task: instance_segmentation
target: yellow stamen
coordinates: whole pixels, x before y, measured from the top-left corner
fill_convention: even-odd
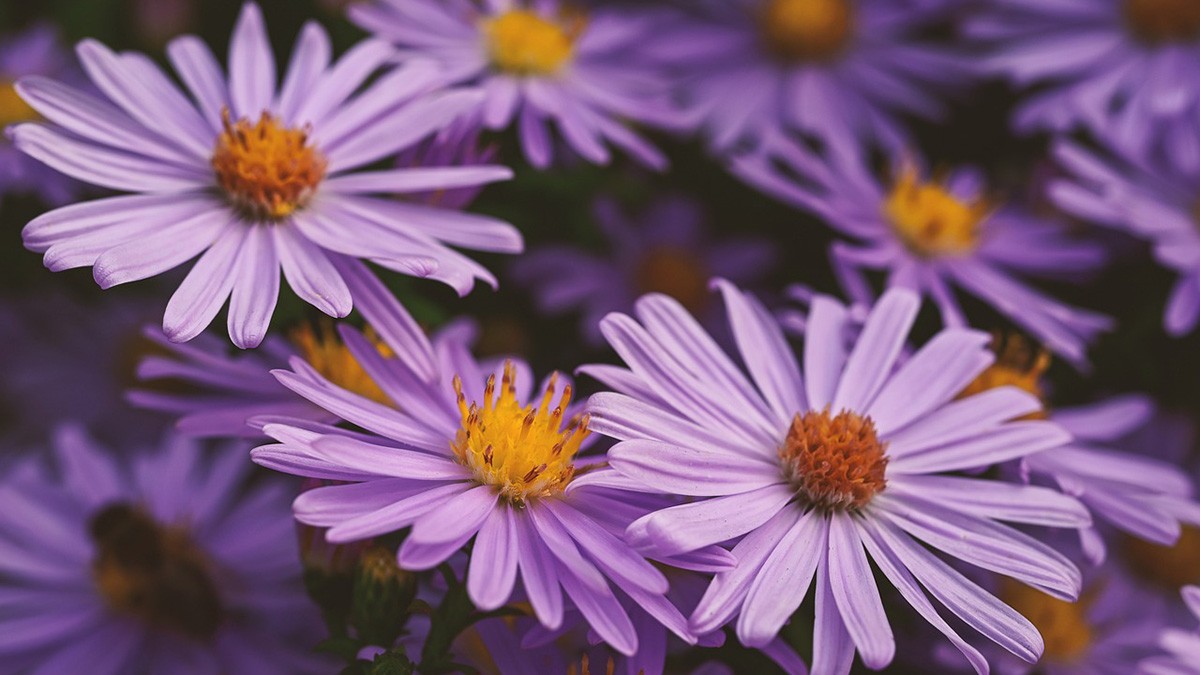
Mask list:
[[[1094,587],[1087,589],[1078,602],[1072,603],[1048,595],[1043,592],[1010,579],[1004,579],[1000,595],[1006,603],[1033,623],[1042,636],[1045,644],[1043,660],[1061,663],[1070,663],[1085,655],[1093,640],[1093,629],[1086,614],[1098,590]]]
[[[1173,593],[1182,586],[1200,584],[1200,528],[1190,525],[1183,525],[1179,540],[1173,546],[1162,546],[1129,535],[1124,539],[1122,550],[1124,557],[1130,568],[1137,576]]]
[[[828,60],[840,54],[850,40],[854,26],[854,16],[850,0],[771,0],[766,6],[760,18],[762,34],[769,51],[785,61],[815,61]]]
[[[39,115],[17,92],[13,82],[0,80],[0,128],[13,124],[38,119]]]
[[[556,392],[557,374],[552,376],[538,406],[531,404],[524,406],[517,400],[515,385],[516,370],[512,362],[506,362],[498,391],[494,374],[487,379],[483,402],[467,402],[458,375],[453,379],[462,425],[452,443],[452,448],[459,462],[473,470],[478,481],[496,487],[503,497],[516,504],[522,504],[529,499],[561,493],[574,475],[573,460],[582,442],[589,434],[587,416],[571,420],[563,427],[563,415],[571,400],[572,388],[567,385],[552,410],[551,405]]]
[[[1192,41],[1200,38],[1200,4],[1194,0],[1125,0],[1123,8],[1125,18],[1131,31],[1139,40],[1152,44]]]
[[[634,282],[640,294],[656,292],[665,294],[672,297],[694,314],[698,313],[706,307],[711,296],[708,286],[710,275],[703,262],[691,251],[680,248],[663,246],[652,248],[646,252],[635,271]]]
[[[996,360],[961,392],[959,397],[963,398],[1003,386],[1014,386],[1036,396],[1045,404],[1046,398],[1041,379],[1051,363],[1051,355],[1044,349],[1034,347],[1029,341],[1019,334],[1012,334],[1006,337],[994,336],[992,348],[996,355]],[[1030,414],[1023,419],[1043,419],[1048,415],[1044,409]]]
[[[306,361],[325,378],[339,387],[385,405],[392,405],[391,400],[367,373],[336,334],[330,321],[321,322],[319,334],[312,326],[307,325],[293,331],[290,336],[292,342]],[[390,348],[377,337],[372,330],[368,329],[366,335],[385,358],[395,356]]]
[[[287,217],[306,205],[325,176],[327,162],[324,156],[310,144],[307,130],[283,127],[269,112],[264,112],[255,124],[245,117],[233,122],[227,109],[223,111],[224,131],[218,138],[211,161],[218,184],[234,204],[255,219],[275,220]]]
[[[518,75],[551,75],[557,73],[572,56],[576,40],[586,26],[586,20],[579,14],[564,15],[555,21],[544,18],[533,11],[518,9],[507,12],[483,22],[483,31],[487,44],[487,49],[493,66],[499,70]]]
[[[984,199],[965,202],[952,195],[947,187],[936,182],[922,182],[915,167],[909,165],[902,169],[883,207],[883,213],[902,242],[916,255],[928,258],[959,255],[972,251],[978,243],[980,225],[993,207]]]

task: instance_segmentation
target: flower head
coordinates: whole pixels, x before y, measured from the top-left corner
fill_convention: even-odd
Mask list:
[[[192,35],[175,39],[167,52],[189,94],[184,94],[155,64],[139,54],[117,54],[91,40],[78,45],[80,59],[103,99],[46,78],[26,78],[17,85],[22,97],[52,124],[19,124],[11,132],[17,148],[55,168],[92,184],[133,193],[69,206],[34,219],[23,231],[26,247],[45,254],[45,263],[52,271],[91,265],[97,282],[104,288],[153,276],[200,256],[168,304],[162,327],[172,341],[188,341],[202,332],[229,299],[229,334],[237,347],[256,347],[264,338],[278,298],[281,272],[298,296],[332,317],[346,316],[354,300],[339,268],[347,259],[364,258],[401,273],[437,279],[466,294],[477,279],[496,283],[485,269],[448,246],[505,252],[520,251],[522,239],[510,225],[490,218],[371,196],[473,187],[510,177],[510,170],[496,166],[409,168],[375,171],[362,168],[409,148],[477,105],[479,94],[457,90],[429,94],[441,83],[435,63],[413,58],[375,79],[371,76],[394,61],[394,50],[379,41],[365,41],[331,64],[328,35],[314,23],[306,25],[282,84],[277,83],[272,53],[258,5],[246,3],[231,41],[228,78],[207,48]]]

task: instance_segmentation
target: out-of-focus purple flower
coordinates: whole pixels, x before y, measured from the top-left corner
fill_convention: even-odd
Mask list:
[[[1017,112],[1013,125],[1018,132],[1045,130],[1060,132],[1083,125],[1108,142],[1139,151],[1155,147],[1173,156],[1178,163],[1200,171],[1200,82],[1194,76],[1200,65],[1200,5],[1189,0],[1081,0],[1037,2],[1022,0],[992,0],[963,27],[968,38],[994,43],[996,51],[982,60],[983,70],[1002,75],[1018,87],[1041,87]]]
[[[488,129],[501,129],[516,125],[526,159],[537,168],[547,168],[555,159],[552,124],[573,151],[594,164],[608,164],[611,158],[610,146],[619,148],[647,166],[660,169],[667,163],[661,152],[627,126],[626,120],[669,124],[673,116],[665,101],[665,82],[636,58],[645,43],[657,39],[649,23],[627,10],[592,8],[555,0],[374,0],[350,7],[349,17],[364,29],[398,45],[404,55],[437,60],[443,67],[447,81],[482,92],[476,119]]]
[[[77,67],[60,41],[55,29],[47,25],[38,25],[17,34],[0,36],[0,129],[16,124],[36,120],[40,115],[17,94],[15,84],[19,79],[29,76],[42,76],[70,80],[77,79]],[[33,192],[49,204],[57,205],[72,199],[79,185],[70,178],[19,152],[7,137],[0,137],[0,194]]]
[[[171,341],[188,341],[202,332],[229,298],[229,335],[238,347],[256,347],[264,338],[277,301],[281,268],[290,286],[302,298],[330,316],[346,316],[353,298],[337,266],[342,258],[364,258],[401,273],[437,279],[466,294],[478,279],[496,283],[489,271],[449,246],[510,253],[521,250],[521,237],[513,227],[496,219],[372,196],[474,186],[508,178],[512,172],[501,166],[360,170],[414,144],[476,106],[481,94],[461,90],[426,94],[441,81],[435,62],[410,59],[362,87],[375,72],[394,61],[394,49],[380,41],[364,41],[332,65],[328,34],[314,22],[305,26],[282,84],[277,83],[274,60],[260,9],[248,2],[231,38],[228,80],[209,49],[194,35],[173,40],[167,54],[192,97],[185,95],[152,60],[136,53],[117,54],[91,39],[78,45],[79,59],[107,101],[46,78],[24,78],[17,86],[23,98],[55,125],[21,124],[10,131],[18,149],[87,182],[133,194],[85,202],[47,213],[25,226],[26,247],[44,253],[45,263],[52,270],[91,266],[97,283],[104,288],[157,275],[200,256],[166,307],[163,326]]]
[[[156,45],[164,44],[173,37],[191,30],[196,23],[199,8],[201,3],[197,0],[132,0],[132,21],[142,38]]]
[[[1167,628],[1159,635],[1158,644],[1167,654],[1154,656],[1142,661],[1137,672],[1141,675],[1200,675],[1200,630],[1183,630],[1176,628]],[[1200,586],[1186,586],[1181,593],[1184,601],[1195,618],[1200,620]]]
[[[963,168],[941,177],[927,177],[913,160],[897,161],[886,179],[874,175],[859,153],[830,153],[822,160],[794,143],[780,142],[769,152],[744,157],[734,162],[735,171],[756,188],[816,215],[853,242],[835,242],[829,250],[835,273],[854,303],[869,305],[874,295],[864,270],[879,270],[887,275],[886,286],[912,289],[933,299],[946,326],[969,325],[955,294],[956,289],[979,298],[1079,368],[1086,364],[1086,345],[1113,324],[1110,317],[1066,305],[1028,285],[1021,277],[1077,281],[1101,268],[1107,257],[1099,243],[1075,239],[1060,225],[1037,216],[1018,206],[998,204],[987,196],[983,175],[975,169]]]
[[[117,465],[76,428],[62,429],[55,442],[55,471],[32,459],[11,469],[0,490],[5,508],[0,509],[0,607],[0,659],[15,672],[117,674],[139,672],[169,673],[190,672],[281,673],[328,672],[329,664],[313,658],[311,648],[321,637],[321,622],[302,591],[294,533],[286,517],[291,490],[283,483],[260,481],[243,493],[250,468],[243,448],[206,455],[179,438],[168,439],[160,451],[138,455],[131,463]]]
[[[1103,155],[1089,151],[1071,141],[1059,141],[1054,156],[1072,176],[1053,182],[1048,189],[1049,198],[1068,213],[1089,221],[1123,231],[1152,243],[1155,257],[1160,264],[1176,272],[1179,278],[1166,304],[1164,325],[1167,332],[1176,336],[1191,332],[1200,317],[1200,214],[1196,209],[1200,199],[1200,167],[1190,168],[1167,156],[1152,154],[1135,155],[1130,153]]]
[[[663,509],[636,520],[626,534],[644,555],[675,555],[735,539],[736,569],[718,574],[689,621],[694,633],[703,634],[735,619],[739,640],[751,646],[768,644],[815,587],[814,673],[848,673],[857,650],[866,666],[878,669],[892,661],[895,644],[871,567],[871,559],[917,612],[951,640],[981,673],[987,670],[982,656],[938,616],[927,592],[965,623],[1028,662],[1036,661],[1044,645],[1033,625],[941,560],[927,546],[972,565],[1006,575],[1063,599],[1075,599],[1080,588],[1080,572],[1067,558],[1004,522],[1074,528],[1091,523],[1083,504],[1048,488],[945,474],[1015,459],[1062,445],[1070,437],[1053,422],[1017,420],[1042,408],[1037,398],[1016,388],[1001,388],[957,401],[955,396],[993,361],[986,333],[948,327],[898,367],[896,362],[920,306],[919,296],[901,288],[887,291],[871,311],[852,349],[845,345],[847,309],[829,297],[814,297],[807,327],[803,373],[778,324],[757,301],[727,282],[718,281],[744,370],[716,345],[678,303],[656,294],[638,301],[637,318],[610,314],[601,327],[628,367],[592,366],[582,370],[620,392],[594,394],[588,405],[594,429],[621,441],[608,452],[610,467],[650,490],[692,497],[692,502]]]
[[[481,143],[479,129],[470,119],[462,119],[432,137],[400,153],[396,161],[397,169],[429,167],[484,166],[492,162],[498,153],[495,145]],[[404,194],[403,199],[433,206],[459,210],[464,209],[472,203],[483,189],[482,185],[460,187]]]
[[[160,436],[163,426],[154,416],[131,408],[122,400],[123,389],[133,383],[136,359],[152,345],[141,337],[140,326],[154,314],[135,298],[79,297],[60,289],[40,289],[0,300],[0,373],[0,435],[8,445],[37,447],[64,418],[83,424],[104,441],[123,446],[131,443],[152,441]]]
[[[609,312],[631,310],[636,299],[645,293],[660,292],[676,299],[694,314],[705,319],[719,319],[720,314],[708,291],[708,280],[717,275],[742,285],[752,285],[770,272],[776,258],[774,249],[765,241],[746,238],[711,240],[703,226],[704,217],[699,205],[682,197],[672,197],[659,200],[633,219],[622,213],[611,200],[601,200],[594,206],[594,219],[610,243],[611,254],[600,256],[569,246],[548,246],[532,251],[512,264],[511,275],[516,282],[531,289],[541,309],[549,314],[578,309],[582,311],[580,326],[585,337],[594,344],[603,344],[598,322]]]
[[[387,397],[386,405],[335,385],[298,357],[291,360],[291,370],[274,373],[287,388],[367,433],[296,420],[266,421],[264,432],[279,442],[253,450],[254,461],[279,471],[351,484],[312,489],[294,502],[296,519],[313,526],[330,528],[326,538],[333,543],[350,542],[412,527],[397,554],[404,569],[423,570],[441,564],[474,539],[466,583],[469,596],[479,609],[492,610],[508,602],[519,579],[539,622],[554,629],[564,621],[563,591],[601,639],[625,656],[638,652],[638,635],[613,586],[689,643],[695,642],[682,614],[665,599],[667,578],[619,538],[631,508],[623,490],[605,485],[572,492],[575,473],[589,467],[575,456],[588,434],[588,417],[574,414],[571,385],[558,375],[549,377],[540,396],[534,396],[529,366],[517,360],[477,362],[464,342],[452,334],[431,344],[397,303],[392,306],[397,319],[392,325],[372,324],[400,358],[387,360],[361,332],[344,324],[338,329],[351,355]],[[711,571],[729,568],[728,553],[713,547],[668,563]],[[612,529],[596,514],[625,519]]]
[[[907,143],[900,114],[938,119],[944,112],[937,95],[963,81],[969,70],[962,56],[920,39],[916,34],[947,15],[953,3],[945,0],[917,3],[900,0],[701,0],[676,13],[665,13],[646,51],[674,74],[677,101],[689,123],[699,126],[716,152],[732,151],[738,143],[769,143],[782,132],[798,132],[835,145],[869,143],[897,149]]]

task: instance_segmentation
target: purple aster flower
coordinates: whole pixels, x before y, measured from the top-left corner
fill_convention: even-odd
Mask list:
[[[980,299],[1078,367],[1086,364],[1086,345],[1113,323],[1109,317],[1066,305],[1028,285],[1021,277],[1077,280],[1099,269],[1107,256],[1099,243],[1075,240],[1058,224],[1041,218],[1018,206],[998,204],[987,196],[983,175],[973,168],[963,168],[942,177],[927,178],[912,160],[897,162],[888,178],[875,177],[858,153],[828,152],[826,160],[819,159],[796,144],[782,141],[773,145],[773,152],[737,159],[734,171],[760,190],[818,216],[840,233],[854,240],[833,243],[830,253],[834,271],[854,303],[869,304],[874,296],[864,271],[886,272],[886,286],[907,288],[931,297],[948,327],[969,325],[955,296],[955,288]]]
[[[350,7],[350,18],[368,31],[399,46],[404,54],[434,59],[443,65],[448,80],[482,93],[475,117],[488,129],[501,129],[516,125],[526,159],[537,168],[547,168],[555,158],[551,124],[575,153],[595,164],[608,164],[611,158],[610,146],[619,148],[647,166],[660,169],[667,163],[660,151],[628,127],[624,120],[669,124],[673,116],[665,102],[665,85],[635,57],[651,35],[652,25],[628,12],[584,7],[555,0],[374,0]]]
[[[311,648],[321,636],[321,621],[303,593],[293,530],[286,517],[290,488],[279,482],[258,482],[240,497],[251,467],[243,450],[229,449],[208,455],[176,438],[167,440],[161,451],[139,455],[130,463],[117,464],[74,427],[59,432],[55,444],[56,472],[31,459],[12,468],[0,489],[6,508],[0,510],[0,608],[0,660],[15,672],[112,674],[150,672],[303,673],[328,671],[329,664],[313,658]]]
[[[759,144],[782,132],[795,131],[835,145],[874,143],[896,149],[905,144],[906,135],[898,116],[905,114],[937,119],[945,112],[935,95],[968,74],[962,58],[941,47],[926,43],[914,35],[944,17],[953,3],[942,0],[921,3],[887,0],[702,0],[675,14],[667,14],[647,51],[672,72],[681,113],[700,128],[716,152],[727,152],[740,142]]]
[[[486,166],[499,154],[495,145],[480,143],[480,129],[469,119],[463,118],[443,130],[433,137],[400,153],[395,163],[398,169],[428,167]],[[469,206],[483,190],[482,184],[462,187],[411,193],[401,196],[406,200],[446,208],[461,210]]]
[[[635,318],[610,314],[601,327],[627,366],[584,369],[619,392],[594,394],[588,405],[593,429],[621,441],[607,453],[611,468],[651,489],[695,498],[637,519],[626,532],[631,543],[646,556],[671,556],[735,539],[736,569],[718,573],[689,621],[694,634],[703,634],[735,619],[738,638],[750,647],[769,643],[814,587],[815,609],[813,671],[823,673],[849,672],[856,648],[866,666],[878,669],[892,661],[895,644],[871,567],[871,560],[921,616],[949,638],[982,674],[987,668],[982,656],[939,616],[927,593],[966,624],[1028,662],[1036,661],[1044,646],[1036,628],[1010,608],[948,565],[927,546],[972,565],[1003,574],[1065,600],[1077,597],[1080,571],[1064,556],[1005,522],[1078,528],[1091,522],[1082,503],[1048,488],[946,474],[1015,459],[1062,445],[1070,436],[1053,422],[1017,419],[1041,409],[1037,398],[1016,388],[1001,388],[956,401],[957,394],[992,362],[986,334],[962,328],[946,328],[901,365],[895,365],[920,305],[918,296],[904,289],[888,290],[870,312],[852,349],[845,346],[847,308],[824,296],[814,298],[801,362],[786,343],[782,329],[761,304],[729,283],[719,280],[743,371],[676,302],[656,294],[639,300]]]
[[[448,339],[433,344],[413,334],[390,335],[397,327],[376,323],[374,327],[388,344],[404,344],[405,360],[386,358],[359,330],[343,325],[338,329],[351,355],[389,400],[385,405],[336,385],[299,357],[290,360],[291,370],[274,372],[283,386],[366,433],[299,420],[266,421],[263,432],[280,442],[253,450],[253,460],[267,467],[302,476],[351,483],[306,491],[293,505],[298,521],[329,529],[327,539],[333,543],[350,542],[412,527],[397,554],[403,569],[424,570],[437,566],[474,540],[467,576],[468,595],[479,608],[490,611],[508,602],[519,580],[539,622],[554,629],[562,624],[565,610],[563,591],[599,637],[625,656],[638,651],[639,636],[619,597],[628,597],[689,643],[695,642],[683,616],[664,596],[669,584],[664,574],[631,549],[619,538],[630,521],[646,511],[619,487],[593,484],[571,491],[576,473],[589,468],[576,455],[590,432],[588,417],[573,413],[571,385],[557,374],[549,378],[540,396],[533,396],[529,366],[516,360],[477,362],[461,340]],[[726,551],[712,547],[663,562],[693,569],[727,569],[732,563]]]
[[[1200,316],[1200,232],[1197,228],[1198,216],[1196,207],[1200,200],[1200,167],[1190,168],[1167,156],[1150,154],[1136,155],[1129,153],[1103,156],[1066,141],[1060,141],[1055,149],[1055,158],[1072,175],[1049,185],[1048,194],[1057,205],[1069,213],[1097,224],[1115,228],[1152,243],[1155,257],[1160,264],[1176,272],[1179,278],[1166,304],[1164,323],[1167,332],[1178,337],[1194,329]]]
[[[479,93],[459,91],[422,95],[440,82],[439,70],[430,60],[408,60],[362,87],[374,73],[394,60],[394,49],[380,41],[364,41],[331,65],[328,34],[313,22],[306,26],[278,91],[273,57],[258,5],[247,3],[232,37],[228,81],[208,48],[193,36],[178,37],[168,48],[168,56],[192,97],[184,95],[151,60],[137,53],[118,54],[89,39],[77,47],[83,66],[106,100],[44,78],[26,78],[17,85],[24,99],[55,125],[22,124],[10,132],[20,150],[80,179],[131,194],[82,203],[47,213],[25,226],[25,246],[43,253],[51,270],[92,265],[96,282],[104,288],[156,275],[200,256],[166,307],[163,326],[172,341],[187,341],[202,332],[229,298],[229,334],[238,347],[256,347],[264,337],[278,297],[281,270],[295,293],[330,316],[346,316],[353,298],[335,263],[337,257],[367,258],[388,269],[441,280],[465,294],[477,278],[496,283],[490,272],[447,245],[510,253],[521,249],[521,237],[510,225],[490,218],[370,196],[473,186],[510,177],[510,170],[496,166],[358,170],[414,144],[477,104]]]
[[[15,81],[28,76],[40,76],[75,79],[77,67],[61,44],[55,29],[47,25],[38,25],[17,34],[0,37],[0,128],[38,119],[38,113],[17,94]],[[25,156],[6,138],[0,138],[0,194],[33,192],[49,204],[61,204],[72,198],[79,184],[63,174]]]
[[[707,287],[709,278],[717,275],[748,286],[766,276],[775,260],[775,251],[767,242],[745,238],[712,241],[703,227],[704,217],[698,204],[681,197],[662,198],[633,219],[620,212],[614,201],[599,200],[594,207],[594,219],[611,245],[611,254],[600,256],[567,246],[548,246],[533,251],[514,263],[511,274],[515,281],[533,290],[540,309],[550,314],[576,309],[582,310],[581,331],[592,344],[603,344],[598,321],[611,311],[629,311],[637,298],[648,292],[660,292],[675,298],[693,313],[706,318],[719,316]]]
[[[964,25],[967,36],[996,44],[995,52],[983,60],[984,69],[1004,76],[1019,87],[1042,86],[1017,112],[1013,125],[1020,133],[1035,130],[1065,131],[1078,126],[1086,126],[1108,142],[1139,151],[1158,146],[1181,164],[1200,171],[1200,137],[1196,122],[1200,115],[1200,83],[1194,76],[1200,65],[1200,5],[1189,0],[1051,0],[1031,3],[1024,0],[990,0],[985,9]]]
[[[1139,665],[1138,673],[1142,675],[1200,675],[1200,629],[1187,631],[1176,628],[1166,628],[1159,637],[1158,644],[1167,654],[1150,657]],[[1181,593],[1184,601],[1195,618],[1200,619],[1200,586],[1186,586]]]

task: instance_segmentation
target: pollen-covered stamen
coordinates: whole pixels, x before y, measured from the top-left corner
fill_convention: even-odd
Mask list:
[[[841,53],[850,40],[854,26],[854,13],[849,0],[769,0],[759,18],[763,37],[769,52],[786,61],[818,61],[831,59]]]
[[[843,411],[833,417],[827,410],[796,414],[779,454],[784,474],[804,502],[814,507],[827,510],[848,510],[861,508],[886,487],[885,473],[887,465],[886,444],[878,439],[873,421],[850,411]]]
[[[581,14],[567,14],[552,20],[543,17],[533,11],[517,9],[486,20],[482,26],[488,54],[492,64],[498,70],[517,75],[551,75],[558,72],[573,54],[576,40],[586,27],[586,20]]]
[[[503,497],[518,505],[531,498],[560,493],[574,476],[573,460],[582,442],[589,434],[587,415],[569,420],[564,428],[564,413],[571,400],[572,390],[569,385],[564,387],[558,402],[551,407],[556,393],[557,373],[551,377],[539,404],[523,406],[517,399],[515,384],[515,365],[506,361],[498,390],[494,374],[487,379],[482,405],[477,402],[468,403],[462,389],[462,380],[457,376],[453,379],[462,425],[451,445],[458,461],[471,469],[480,483],[495,486]]]
[[[215,568],[206,555],[195,544],[184,528],[159,524],[140,507],[126,503],[115,503],[99,511],[90,521],[89,530],[96,549],[92,564],[93,578],[100,595],[113,610],[136,617],[156,629],[170,630],[194,639],[207,640],[212,638],[223,624],[226,614],[215,580]]]
[[[963,398],[1003,386],[1013,386],[1034,395],[1045,403],[1046,398],[1041,379],[1051,364],[1051,356],[1045,349],[1036,347],[1021,335],[1013,333],[1007,336],[995,335],[991,347],[996,356],[996,361],[974,380],[960,393],[959,398]],[[1048,415],[1044,409],[1026,415],[1024,419],[1043,419]]]
[[[706,307],[711,296],[708,283],[711,276],[704,263],[694,252],[679,248],[662,246],[650,249],[641,259],[635,271],[634,279],[639,295],[656,292],[671,296],[692,313],[698,313]]]
[[[0,79],[0,129],[12,124],[38,119],[39,115],[18,93],[13,82]]]
[[[991,212],[992,206],[984,199],[965,201],[952,194],[948,187],[935,181],[922,181],[915,166],[905,166],[900,172],[883,207],[883,214],[896,234],[909,250],[921,257],[936,257],[960,255],[974,250],[979,240],[981,224]]]
[[[318,330],[310,325],[301,326],[290,334],[291,340],[307,363],[332,383],[344,389],[379,403],[392,406],[392,401],[368,374],[335,332],[331,322],[323,322]],[[389,357],[394,355],[391,349],[368,328],[365,335],[376,347],[382,356]]]
[[[327,160],[311,143],[306,129],[284,127],[270,112],[263,112],[257,123],[245,118],[233,122],[227,108],[222,114],[224,130],[218,138],[211,162],[219,185],[233,204],[254,220],[275,220],[287,217],[307,205],[325,175]]]
[[[1045,646],[1043,657],[1044,661],[1062,664],[1075,661],[1086,654],[1093,638],[1093,628],[1087,616],[1088,608],[1094,600],[1098,588],[1092,587],[1087,589],[1077,602],[1068,602],[1046,594],[1039,590],[1010,579],[1003,579],[1000,596],[1007,604],[1034,624],[1042,636]]]
[[[1200,39],[1200,4],[1194,0],[1124,0],[1123,12],[1130,30],[1138,39],[1151,44],[1171,42],[1186,42]]]

